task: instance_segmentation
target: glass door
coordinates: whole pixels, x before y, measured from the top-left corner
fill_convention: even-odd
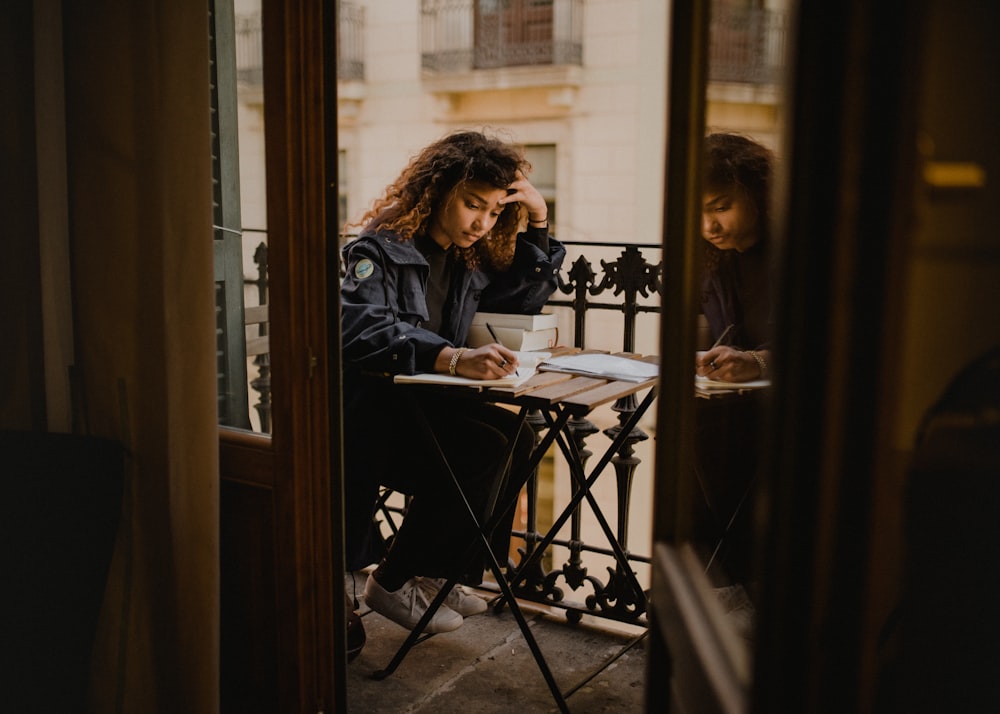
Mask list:
[[[779,357],[773,347],[773,318],[780,298],[777,279],[783,245],[775,225],[781,200],[778,176],[786,152],[788,80],[786,48],[796,2],[716,1],[672,4],[669,54],[667,149],[664,225],[665,292],[661,330],[661,398],[659,402],[652,597],[654,640],[651,656],[650,711],[669,707],[670,688],[683,705],[738,712],[749,703],[759,608],[758,532],[754,525],[768,456],[765,437],[771,411],[771,387]],[[659,636],[669,652],[657,648]]]
[[[333,539],[335,514],[340,512],[339,451],[339,379],[339,349],[336,337],[330,346],[328,314],[338,315],[336,300],[328,306],[327,277],[336,282],[336,263],[328,270],[328,245],[337,246],[336,131],[324,119],[329,106],[335,106],[335,1],[219,0],[212,5],[216,52],[214,78],[217,170],[216,266],[219,324],[220,443],[221,698],[223,710],[316,711],[328,707],[344,710],[345,627],[342,580],[332,575],[343,570],[341,554]]]

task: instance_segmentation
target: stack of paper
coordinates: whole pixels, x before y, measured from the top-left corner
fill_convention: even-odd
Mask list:
[[[630,358],[600,353],[585,353],[551,357],[539,364],[538,369],[544,371],[554,371],[627,381],[641,382],[659,376],[659,365]]]
[[[477,312],[473,317],[471,325],[484,327],[488,324],[494,328],[515,328],[525,330],[539,330],[558,327],[558,316],[553,313],[543,313],[531,315],[508,313]]]

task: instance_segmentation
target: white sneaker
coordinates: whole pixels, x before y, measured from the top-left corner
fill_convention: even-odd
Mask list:
[[[485,600],[474,594],[467,592],[462,585],[456,584],[451,590],[445,599],[443,604],[464,617],[470,617],[485,612],[488,606]],[[431,578],[425,577],[420,579],[421,586],[425,589],[428,599],[432,600],[447,581],[443,578]]]
[[[396,591],[387,591],[377,582],[373,576],[369,575],[365,587],[364,595],[366,603],[371,609],[407,629],[412,630],[424,615],[430,603],[416,578],[412,578]],[[440,633],[455,630],[462,624],[463,617],[443,603],[435,613],[425,628],[426,633]]]

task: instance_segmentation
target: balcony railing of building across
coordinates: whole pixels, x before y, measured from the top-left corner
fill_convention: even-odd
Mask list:
[[[713,3],[710,33],[709,81],[720,83],[739,83],[759,85],[777,84],[781,79],[780,74],[784,65],[787,31],[787,13],[759,8],[744,8],[722,7],[720,3]]]
[[[337,25],[338,53],[337,76],[338,80],[364,80],[364,8],[349,0],[340,0]],[[261,14],[259,12],[236,16],[236,56],[238,81],[253,87],[260,87],[263,82],[262,33]]]
[[[548,303],[553,310],[570,310],[573,323],[573,346],[587,347],[588,314],[592,311],[609,311],[621,314],[621,351],[635,352],[638,317],[645,313],[659,313],[662,280],[661,246],[650,244],[563,241],[568,251],[567,261],[558,275],[558,289]],[[646,594],[634,592],[629,576],[616,563],[606,582],[589,573],[582,559],[585,552],[613,558],[613,549],[583,542],[582,515],[579,508],[570,519],[570,537],[553,541],[553,545],[568,549],[568,558],[561,567],[547,571],[538,558],[532,571],[518,586],[516,593],[519,597],[564,608],[569,618],[576,621],[585,613],[632,623],[645,624]],[[631,562],[649,563],[649,556],[630,552],[628,545],[632,482],[643,461],[636,455],[634,446],[649,436],[638,427],[631,432],[611,461],[616,477],[617,539]],[[538,475],[527,484],[526,527],[513,535],[525,542],[520,555],[525,560],[546,534],[540,532]],[[250,381],[259,398],[255,405],[263,432],[270,430],[270,363],[268,354],[257,354],[254,363],[259,371]],[[585,463],[591,454],[585,441],[600,430],[588,419],[573,419],[568,430]],[[262,306],[267,302],[267,246],[263,241],[254,253],[259,275],[245,280],[256,288]],[[613,441],[638,405],[634,395],[613,404],[619,423],[604,430],[603,435]],[[589,585],[589,592],[582,602],[565,599],[564,588],[568,587],[575,592]],[[394,529],[391,519],[404,513],[405,507],[387,506],[387,528]],[[539,432],[545,425],[541,414],[529,415],[529,423]],[[259,325],[260,334],[250,334],[249,341],[267,334],[267,325]],[[603,255],[598,270],[594,266],[594,255]],[[648,259],[657,255],[655,264]]]
[[[423,0],[421,8],[421,61],[424,70],[440,73],[455,73],[503,67],[542,65],[582,65],[582,45],[583,29],[582,0],[458,0]]]

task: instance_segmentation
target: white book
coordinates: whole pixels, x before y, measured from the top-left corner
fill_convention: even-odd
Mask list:
[[[558,327],[558,316],[553,313],[543,313],[532,315],[505,313],[478,312],[474,316],[471,324],[484,326],[488,324],[494,328],[517,328],[525,330],[537,330]]]

